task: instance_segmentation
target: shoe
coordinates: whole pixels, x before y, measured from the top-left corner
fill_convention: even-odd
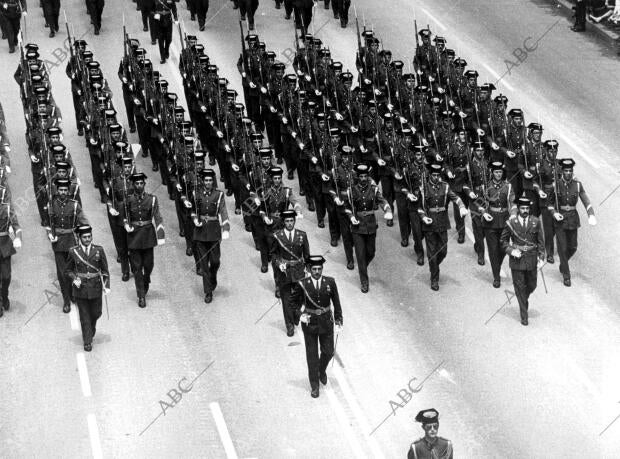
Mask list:
[[[580,27],[574,26],[570,28],[572,29],[571,30],[575,32],[585,32],[585,27]]]
[[[308,203],[308,211],[313,212],[316,210],[315,207],[314,203],[313,202],[309,202],[311,203]]]
[[[457,241],[459,244],[463,244],[465,241],[465,235],[463,234],[459,234]]]
[[[564,286],[569,287],[571,286],[571,279],[569,278],[565,278],[563,281]]]
[[[157,41],[155,40],[151,40],[151,45],[156,45],[157,43]]]
[[[117,256],[116,261],[117,263],[121,263],[121,259],[120,256]]]
[[[15,53],[15,48],[14,46],[10,46],[9,48],[9,52],[10,54]]]
[[[228,189],[226,192],[226,196],[229,197],[233,195],[233,191],[232,189]]]
[[[417,265],[419,266],[423,266],[424,264],[424,254],[422,254],[417,256]]]
[[[191,21],[195,21],[196,19],[195,15],[191,15],[190,18]]]
[[[122,274],[122,281],[125,282],[129,281],[130,276],[128,272],[126,272]]]
[[[325,226],[324,219],[323,221],[322,219],[318,221],[318,227],[321,228],[325,228]]]
[[[393,227],[394,224],[393,219],[391,219],[386,221],[386,225],[389,227]]]
[[[522,325],[527,326],[528,324],[528,319],[522,319],[521,322]]]
[[[160,64],[164,64],[166,63],[166,59],[161,59],[160,62]],[[153,167],[155,167],[154,165]]]
[[[401,238],[401,243],[400,243],[402,247],[407,247],[409,244],[408,240],[402,239]]]
[[[354,262],[352,261],[348,261],[346,266],[348,270],[353,270],[355,266],[354,267]]]
[[[431,289],[434,291],[438,291],[439,289],[439,287],[438,282],[431,282]]]
[[[147,32],[148,30],[148,26],[144,26],[143,29],[144,32]]]
[[[247,232],[251,232],[252,230],[251,226],[250,224],[246,224],[245,227],[245,231]]]
[[[306,193],[305,192],[303,189],[299,189],[299,195],[301,196],[305,196]]]
[[[94,33],[94,35],[99,35],[100,30],[99,28],[95,28]]]
[[[91,352],[92,350],[92,344],[88,343],[90,344],[84,344],[84,350],[87,352]]]
[[[276,161],[277,163],[279,165],[283,164],[283,159],[280,157],[279,159],[278,157]]]
[[[203,25],[202,24],[199,28],[200,31],[204,31],[205,30],[205,26]]]
[[[367,284],[362,284],[361,287],[361,292],[363,293],[367,293],[369,290],[369,285]]]
[[[132,133],[135,133],[136,131],[136,127],[134,126],[135,127],[130,127],[130,131],[128,132]]]
[[[250,31],[253,31],[254,29],[254,24],[255,23],[251,22],[249,23],[249,27],[248,27]]]
[[[159,171],[159,167],[157,163],[155,163],[154,165],[153,163],[152,170],[153,172],[157,172]]]
[[[196,275],[201,277],[203,276],[203,272],[201,268],[197,267],[196,271]]]
[[[55,37],[55,31],[52,29],[49,34],[49,38],[51,38]]]
[[[240,21],[245,21],[246,19],[246,15],[242,14],[240,19],[242,20]]]
[[[277,288],[275,290],[275,297],[277,298],[281,298],[281,295],[280,290],[281,289]]]
[[[286,325],[287,331],[287,336],[289,337],[293,337],[294,335],[294,327],[292,324],[288,324]]]
[[[70,313],[71,309],[71,307],[70,303],[67,303],[63,305],[63,312],[66,313]]]
[[[328,384],[327,383],[327,376],[325,372],[324,374],[320,375],[319,378],[320,382],[324,385]]]
[[[552,264],[554,264],[554,256],[552,255],[548,255],[547,258],[547,263]]]
[[[212,302],[213,298],[213,296],[211,292],[205,294],[204,302],[208,304]]]
[[[2,308],[0,308],[0,310],[3,309],[7,311],[10,309],[10,302],[9,298],[3,298],[2,301]]]
[[[281,5],[280,3],[276,3],[276,4],[275,8],[277,9],[281,9]]]
[[[145,158],[148,157],[148,151],[147,151],[143,149],[141,156]]]
[[[482,266],[486,265],[485,264],[484,254],[483,256],[483,254],[479,254],[478,257],[478,264]]]
[[[319,396],[319,389],[318,387],[316,388],[311,390],[311,397],[314,398],[318,398]]]
[[[49,28],[49,24],[47,23],[45,23],[44,27],[47,28]]]
[[[268,271],[268,266],[266,265],[262,265],[261,268],[261,273],[267,273]]]
[[[339,19],[340,17],[339,13],[335,12],[337,13],[334,13],[334,19]]]
[[[144,297],[139,297],[138,302],[138,306],[141,308],[145,308],[146,306],[146,302]]]
[[[285,17],[286,20],[290,20],[291,19],[291,15],[290,14],[286,14]]]
[[[342,22],[341,20],[341,28],[345,28],[347,27],[347,23],[346,22]]]
[[[83,129],[79,129],[78,132],[78,136],[84,136],[84,132]]]
[[[294,178],[294,172],[293,170],[289,170],[287,176],[288,180],[293,180]]]
[[[193,256],[193,251],[192,247],[187,247],[186,250],[186,256]]]
[[[182,238],[186,237],[185,236],[184,230],[182,228],[179,233],[179,236]]]
[[[337,247],[338,245],[338,239],[332,237],[330,243],[331,246],[333,247]]]
[[[494,279],[493,282],[493,287],[496,288],[500,288],[501,284],[501,280],[499,279]]]
[[[3,308],[0,308],[0,317],[2,317],[4,313],[3,310]]]

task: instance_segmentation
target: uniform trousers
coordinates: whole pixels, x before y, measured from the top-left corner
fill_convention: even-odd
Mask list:
[[[46,22],[49,26],[51,31],[58,31],[59,29],[58,20],[59,16],[60,4],[60,0],[42,0],[43,11]]]
[[[369,280],[367,269],[369,264],[371,263],[375,256],[376,248],[376,233],[366,234],[352,233],[355,252],[357,260],[360,279],[362,285],[367,285]]]
[[[398,193],[396,197],[396,205],[398,213],[398,219],[401,238],[402,241],[409,241],[409,234],[413,234],[414,250],[417,256],[424,256],[422,225],[421,219],[415,208],[411,205],[409,200],[402,193]]]
[[[14,48],[17,44],[19,34],[20,30],[21,20],[21,15],[10,15],[0,14],[0,20],[4,23],[3,28],[8,40],[9,46],[10,48]]]
[[[135,284],[138,298],[145,297],[148,290],[151,279],[150,278],[154,265],[154,251],[152,247],[151,248],[141,249],[129,249],[129,257],[132,269],[134,273]]]
[[[217,275],[220,265],[221,250],[220,249],[220,240],[215,241],[195,241],[195,245],[197,253],[198,263],[202,272],[202,276],[204,293],[207,294],[213,292],[217,285]]]
[[[448,247],[448,238],[447,231],[432,231],[424,232],[424,238],[426,242],[426,246],[427,254],[431,276],[431,282],[438,282],[439,278],[440,270],[439,266],[447,255]]]
[[[100,297],[87,299],[85,298],[76,298],[84,345],[91,344],[96,331],[97,320],[102,316],[102,298]]]
[[[336,209],[340,232],[342,236],[343,245],[346,257],[347,263],[354,261],[353,254],[353,236],[351,232],[351,226],[350,219],[349,215],[345,211],[344,206],[337,206]]]
[[[111,216],[108,212],[108,218],[113,239],[113,240],[117,254],[121,261],[121,270],[123,274],[129,273],[130,269],[129,264],[129,254],[127,244],[127,234],[121,221],[119,225],[119,217]]]
[[[512,274],[514,290],[519,304],[521,320],[526,320],[528,317],[529,297],[536,288],[537,284],[537,269],[529,270],[519,270],[511,269]]]
[[[329,363],[334,354],[334,337],[333,330],[329,333],[320,333],[311,332],[306,324],[302,324],[302,329],[304,336],[309,379],[312,389],[318,389],[319,385],[319,377],[324,374]],[[320,347],[320,355],[319,352],[319,345]]]
[[[0,298],[4,301],[8,300],[9,292],[9,288],[11,281],[11,275],[12,271],[11,262],[11,257],[10,255],[7,257],[0,257]]]
[[[560,270],[563,275],[564,279],[570,279],[569,259],[576,253],[578,244],[578,229],[570,229],[556,228],[555,232],[557,243],[557,249],[560,260]]]
[[[71,285],[72,281],[69,277],[65,275],[65,272],[67,264],[68,252],[64,251],[57,251],[59,252],[54,252],[56,268],[57,272],[57,276],[60,287],[64,305],[68,305],[71,303],[72,293]]]
[[[505,251],[501,247],[500,236],[501,238],[502,228],[484,228],[484,235],[486,240],[493,277],[494,280],[500,280],[500,276],[501,266],[506,255]]]
[[[199,27],[205,26],[206,17],[209,9],[209,0],[195,0],[195,10],[197,15]]]

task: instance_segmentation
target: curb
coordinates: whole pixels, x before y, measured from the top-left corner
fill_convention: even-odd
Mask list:
[[[620,36],[619,34],[609,30],[599,24],[593,23],[586,18],[586,32],[592,32],[600,38],[607,42],[609,45],[614,46],[620,43]],[[574,2],[567,0],[552,0],[556,5],[561,6],[569,13],[572,14],[572,9],[574,6]],[[570,20],[570,15],[568,19]]]

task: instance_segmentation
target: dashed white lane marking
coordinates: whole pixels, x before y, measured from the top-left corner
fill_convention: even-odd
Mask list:
[[[344,374],[338,365],[333,365],[333,373],[344,395],[346,400],[354,415],[358,423],[361,427],[364,433],[363,435],[369,445],[372,452],[372,456],[376,459],[384,458],[383,452],[381,452],[375,439],[366,433],[372,431],[372,428],[368,422],[353,393]]]
[[[422,10],[428,18],[430,18],[438,27],[444,31],[448,30],[447,29],[447,27],[445,26],[430,13],[425,9],[423,8],[421,8]]]
[[[231,438],[218,402],[213,402],[209,404],[209,405],[213,418],[214,418],[219,435],[225,450],[226,456],[229,459],[237,459],[238,457],[236,452]]]
[[[88,427],[92,453],[94,459],[101,459],[103,458],[98,428],[95,416],[94,414],[88,414],[87,419]]]
[[[74,331],[80,330],[80,326],[81,327],[79,322],[77,308],[72,308],[69,314],[71,329]]]
[[[89,398],[92,394],[86,364],[84,353],[81,352],[76,354],[77,363],[80,380],[82,391],[84,396]]]
[[[570,146],[575,153],[576,153],[592,167],[595,169],[600,169],[600,164],[596,161],[589,155],[585,154],[571,139],[562,133],[560,133],[559,136],[564,142]]]
[[[340,424],[342,430],[354,454],[354,457],[360,458],[364,458],[366,457],[361,448],[359,443],[355,438],[349,421],[341,404],[331,388],[328,385],[324,390]]]
[[[504,77],[501,76],[496,72],[488,65],[486,63],[482,62],[482,64],[490,74],[505,86],[508,90],[513,91],[514,91],[514,89],[505,79],[505,74]]]

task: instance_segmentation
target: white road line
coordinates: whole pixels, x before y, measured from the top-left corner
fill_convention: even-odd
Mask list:
[[[379,447],[374,437],[371,437],[366,433],[371,431],[372,429],[360,406],[355,398],[346,378],[346,376],[338,365],[333,365],[333,373],[358,423],[361,427],[363,431],[363,435],[367,442],[368,442],[374,458],[385,458]]]
[[[366,457],[361,448],[352,431],[351,426],[342,406],[338,400],[332,389],[328,385],[324,390],[333,409],[340,424],[346,438],[356,458],[364,458]]]
[[[237,459],[238,457],[224,419],[218,402],[213,402],[209,404],[211,412],[216,424],[218,432],[226,453],[227,458],[230,459],[232,458]]]
[[[81,352],[76,354],[77,363],[80,380],[81,385],[83,394],[86,398],[92,396],[86,363],[84,354],[85,353]]]
[[[600,169],[600,164],[582,151],[571,139],[560,132],[559,136],[564,142],[570,146],[573,150],[577,154],[595,169]]]
[[[429,18],[436,24],[444,31],[445,31],[448,29],[430,13],[425,9],[423,8],[421,8],[422,10],[428,18]]]
[[[88,414],[87,419],[88,426],[91,446],[92,453],[94,459],[100,459],[103,457],[102,452],[98,428],[95,416],[94,414]]]
[[[81,326],[78,318],[78,314],[76,308],[72,308],[69,314],[71,329],[74,331],[80,330]]]
[[[505,75],[502,77],[489,66],[486,63],[482,62],[482,66],[486,68],[486,69],[493,77],[497,79],[499,83],[503,84],[508,90],[513,91],[514,91],[514,89],[507,81],[506,83]]]

